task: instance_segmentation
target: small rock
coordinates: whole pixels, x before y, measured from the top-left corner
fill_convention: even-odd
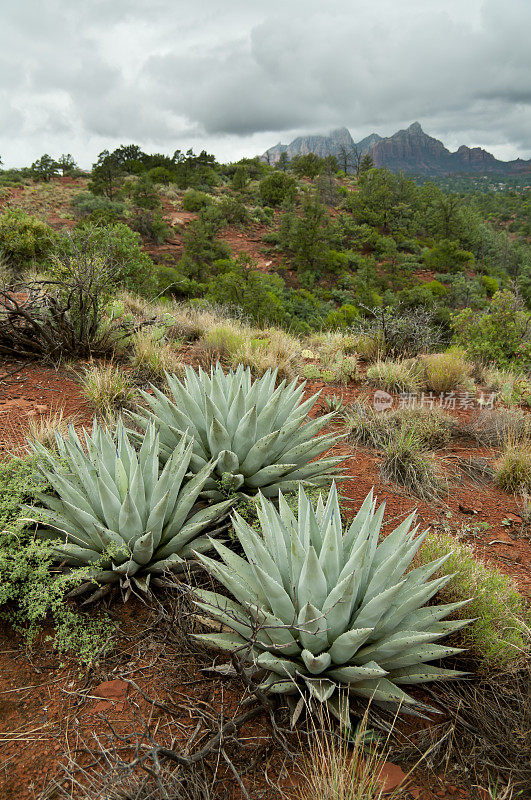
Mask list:
[[[117,679],[107,681],[102,683],[91,692],[94,696],[106,699],[115,700],[124,700],[126,696],[129,686],[127,682]]]
[[[46,413],[48,410],[48,405],[44,404],[39,404],[35,406],[35,409],[37,413],[42,414]]]
[[[376,778],[383,793],[387,793],[392,791],[402,784],[406,777],[406,776],[401,767],[391,762],[385,762],[382,766]]]
[[[459,509],[462,513],[470,515],[475,515],[479,512],[478,511],[477,509],[466,506],[461,503],[459,503]]]

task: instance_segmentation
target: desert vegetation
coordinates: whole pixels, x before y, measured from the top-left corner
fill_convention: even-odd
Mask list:
[[[375,800],[389,793],[383,776],[392,765],[402,774],[392,789],[396,797],[524,797],[530,770],[514,753],[529,746],[526,694],[530,655],[529,570],[531,523],[530,249],[521,197],[477,197],[363,165],[355,175],[343,172],[334,158],[304,157],[273,167],[256,158],[222,165],[206,152],[151,156],[132,145],[101,153],[90,174],[47,156],[26,170],[0,172],[0,425],[5,442],[0,461],[0,597],[6,698],[15,697],[2,730],[13,762],[20,742],[44,748],[48,774],[36,778],[38,800],[105,797],[166,798],[285,797]],[[44,697],[27,693],[47,691],[46,720],[39,739]],[[498,222],[510,208],[513,236]],[[474,751],[473,770],[462,756],[466,747]],[[26,658],[23,672],[10,654]],[[493,723],[492,697],[502,724]]]

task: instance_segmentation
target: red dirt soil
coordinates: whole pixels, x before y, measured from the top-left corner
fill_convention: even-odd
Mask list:
[[[93,732],[103,737],[108,730],[106,716],[120,733],[128,734],[149,716],[150,707],[134,689],[115,684],[123,692],[107,700],[97,695],[110,692],[106,682],[132,679],[150,696],[167,703],[183,701],[210,708],[214,714],[234,710],[242,693],[239,685],[203,674],[193,659],[181,656],[164,643],[147,641],[141,630],[151,612],[134,599],[124,606],[119,602],[112,606],[121,630],[116,652],[81,679],[75,659],[60,659],[42,634],[30,655],[8,625],[0,622],[0,800],[35,800],[52,775],[61,775],[57,761],[64,761],[66,753],[80,749]],[[516,499],[490,484],[482,488],[470,481],[452,482],[448,493],[439,503],[425,503],[409,495],[400,487],[382,483],[379,471],[380,456],[370,449],[342,444],[334,449],[349,458],[344,468],[348,476],[341,486],[347,510],[353,514],[373,485],[380,500],[386,500],[385,525],[417,508],[421,525],[446,525],[459,540],[471,545],[477,556],[513,578],[524,595],[531,595],[530,541]],[[90,425],[94,414],[80,393],[79,387],[66,370],[19,362],[0,363],[0,457],[24,453],[29,421],[61,409],[79,425]],[[252,764],[253,770],[242,778],[253,800],[279,797],[267,782],[279,783],[290,797],[297,778],[282,769],[283,755],[271,742],[271,731],[264,716],[246,726],[243,751],[238,758],[238,770]],[[242,230],[231,226],[220,234],[235,254],[247,252],[264,272],[276,265],[276,257],[264,255],[261,237],[266,228],[256,225]],[[164,198],[164,216],[173,227],[172,237],[163,244],[146,248],[155,260],[178,260],[182,253],[182,231],[197,214],[185,211]],[[178,720],[155,708],[151,727],[160,742],[184,744],[196,727],[186,710]],[[409,796],[416,800],[463,799],[467,793],[431,774],[415,775]],[[71,227],[76,222],[66,200],[38,213],[55,228]],[[322,389],[322,396],[342,394],[345,404],[366,393],[360,386],[340,387],[313,381],[307,385],[306,395]],[[498,451],[478,448],[471,440],[457,440],[439,454],[444,457],[480,455],[493,459]],[[25,204],[26,189],[17,187],[4,194],[0,206]],[[63,178],[56,182],[82,192],[87,180]],[[243,795],[233,780],[231,795],[238,799]],[[470,417],[470,411],[451,412],[463,421]],[[226,765],[220,768],[219,780],[228,781]],[[427,270],[417,276],[422,282],[433,278]],[[325,408],[322,398],[315,411]]]
[[[94,731],[103,737],[109,729],[104,717],[108,718],[118,732],[128,735],[149,717],[149,706],[134,689],[117,699],[91,699],[102,682],[132,678],[150,696],[165,702],[175,702],[180,695],[195,703],[206,702],[213,713],[235,709],[242,689],[205,676],[192,662],[183,664],[174,652],[169,659],[164,648],[134,636],[150,611],[134,600],[125,605],[118,602],[112,607],[120,623],[118,654],[92,670],[83,682],[79,676],[79,666],[70,659],[65,667],[42,635],[29,657],[9,626],[0,631],[0,783],[3,787],[2,799],[31,800],[53,775],[59,776],[58,760],[64,759],[64,754],[83,747]],[[427,504],[405,494],[401,488],[383,484],[379,476],[378,457],[374,452],[342,444],[335,449],[347,457],[348,479],[341,485],[347,506],[353,514],[373,484],[380,499],[387,501],[386,524],[416,508],[425,526],[451,512],[453,527],[461,529],[462,539],[471,543],[478,556],[512,576],[525,594],[530,588],[529,560],[530,540],[519,537],[520,523],[515,499],[491,486],[479,489],[470,484],[454,487],[441,505]],[[82,399],[78,386],[63,370],[12,362],[0,368],[0,431],[3,454],[23,451],[29,417],[61,409],[81,424],[90,425],[93,412]],[[245,727],[244,748],[239,764],[261,764],[243,779],[252,797],[271,798],[278,796],[266,783],[262,766],[268,766],[268,779],[283,784],[289,796],[294,777],[283,773],[281,753],[271,744],[269,723],[262,717]],[[183,744],[192,733],[198,720],[190,720],[187,712],[178,720],[156,710],[151,724],[157,726],[157,742]],[[447,787],[433,774],[424,780],[415,775],[412,797],[429,800],[439,797],[467,797],[463,791]],[[359,388],[340,388],[312,381],[307,387],[306,394],[322,389],[322,396],[341,393],[347,403],[360,394]],[[455,444],[449,451],[469,454],[474,449]],[[473,528],[479,522],[489,522],[488,530]],[[220,780],[229,780],[225,767],[219,771]],[[321,398],[314,412],[325,406]],[[236,786],[233,797],[241,797]],[[1,379],[14,370],[20,371]]]

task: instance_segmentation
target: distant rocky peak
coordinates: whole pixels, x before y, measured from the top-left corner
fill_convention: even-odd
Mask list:
[[[376,167],[387,167],[392,172],[404,172],[408,174],[439,175],[466,172],[484,173],[489,172],[512,174],[531,171],[531,161],[523,161],[519,159],[509,162],[500,161],[484,149],[478,147],[470,148],[463,144],[456,152],[450,152],[441,141],[426,133],[419,122],[415,121],[406,129],[400,130],[393,135],[385,138],[373,133],[355,144],[348,129],[344,127],[338,128],[325,135],[300,136],[287,145],[280,144],[266,151],[262,158],[272,164],[276,163],[282,152],[286,152],[289,159],[311,152],[321,157],[335,155],[356,149],[360,155],[370,154]]]

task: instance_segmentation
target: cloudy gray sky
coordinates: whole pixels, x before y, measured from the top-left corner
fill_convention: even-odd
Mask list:
[[[531,157],[531,0],[268,0],[4,0],[0,5],[0,153],[7,167],[27,164],[46,151],[55,156],[70,151],[82,166],[89,166],[102,149],[135,141],[147,150],[172,153],[177,148],[208,149],[224,161],[255,154],[280,141],[287,142],[300,133],[321,132],[346,124],[356,140],[374,131],[387,136],[416,120],[453,150],[460,144],[484,146],[500,158]]]

